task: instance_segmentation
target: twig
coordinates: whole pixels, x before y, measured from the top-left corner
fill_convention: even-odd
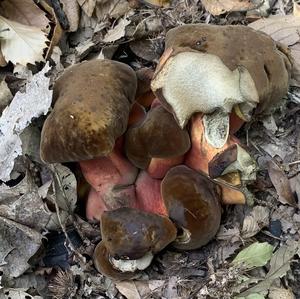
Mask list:
[[[78,258],[79,258],[81,262],[85,263],[86,261],[84,257],[77,251],[69,237],[66,230],[65,226],[62,222],[60,215],[59,207],[56,200],[56,196],[54,196],[54,201],[56,212],[58,219],[59,223],[67,241],[67,243],[65,246],[70,249],[73,253],[75,253]],[[56,180],[59,186],[63,193],[64,198],[66,199],[66,195],[59,176],[54,165],[50,165],[50,168],[53,173],[55,177],[54,179]]]

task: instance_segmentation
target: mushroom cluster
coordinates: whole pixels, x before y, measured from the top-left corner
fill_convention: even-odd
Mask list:
[[[168,31],[166,39],[166,49],[154,73],[140,71],[134,72],[128,65],[110,60],[95,60],[81,63],[67,69],[55,83],[53,100],[54,108],[47,118],[42,129],[41,152],[42,160],[49,163],[60,162],[78,162],[84,177],[90,186],[86,209],[87,219],[100,221],[102,240],[95,249],[94,260],[96,268],[107,277],[119,280],[133,278],[150,265],[154,255],[170,244],[176,248],[183,250],[196,249],[208,243],[215,235],[219,227],[221,218],[221,203],[245,203],[245,196],[241,187],[255,179],[256,164],[242,144],[233,135],[245,121],[249,121],[253,113],[263,113],[281,99],[287,91],[291,66],[288,54],[269,37],[244,26],[218,26],[198,24],[182,26]]]

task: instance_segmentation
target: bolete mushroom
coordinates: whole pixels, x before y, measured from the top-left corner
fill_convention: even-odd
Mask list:
[[[78,64],[67,69],[59,79],[55,82],[53,96],[54,108],[47,118],[42,129],[41,146],[41,157],[43,161],[51,163],[56,162],[69,162],[74,161],[79,162],[84,176],[93,188],[90,195],[89,217],[93,217],[91,202],[96,203],[96,192],[102,202],[97,202],[98,209],[102,210],[118,206],[123,202],[124,207],[135,200],[134,184],[137,174],[137,170],[123,155],[122,136],[127,128],[129,113],[134,101],[137,85],[136,73],[128,66],[119,62],[108,60],[95,60]],[[98,211],[96,215],[97,219],[102,214]]]
[[[230,135],[226,142],[222,148],[216,148],[208,143],[205,137],[205,132],[202,113],[197,113],[191,117],[190,131],[192,147],[187,154],[186,153],[184,164],[193,169],[209,176],[213,179],[217,179],[218,178],[228,183],[227,185],[221,185],[221,201],[225,204],[244,204],[250,194],[247,190],[245,185],[251,181],[255,181],[256,177],[257,165],[255,161],[251,156],[244,148],[236,137]],[[231,180],[234,176],[235,180]]]
[[[154,104],[148,113],[143,122],[129,128],[125,137],[125,148],[128,159],[137,167],[143,169],[147,169],[150,165],[150,173],[155,178],[162,178],[168,169],[173,166],[179,164],[183,161],[183,155],[190,149],[190,140],[188,132],[177,125],[172,115],[160,105]],[[158,165],[152,158],[169,159],[163,163],[159,163],[162,161],[157,161]]]
[[[208,243],[215,235],[219,228],[221,216],[221,207],[218,193],[217,192],[216,185],[209,180],[204,176],[185,166],[181,165],[175,167],[168,171],[162,182],[161,189],[163,200],[168,212],[170,218],[181,232],[173,244],[173,246],[180,249],[189,250],[198,248]]]
[[[120,279],[121,273],[125,273],[124,279],[128,276],[128,273],[133,273],[138,270],[145,270],[150,264],[154,255],[160,251],[173,241],[175,240],[177,231],[175,226],[168,217],[151,213],[145,212],[130,208],[121,208],[104,212],[101,219],[102,249],[98,249],[101,253],[101,259],[108,252],[104,261],[98,260],[98,254],[96,254],[96,264],[101,272],[102,268],[105,274],[107,271],[107,260],[113,268],[117,271],[117,275],[111,274],[109,275],[116,279]]]
[[[229,114],[234,109],[239,117],[245,120],[249,120],[253,109],[259,104],[257,111],[264,112],[269,108],[274,106],[287,92],[290,74],[290,62],[285,52],[269,36],[245,26],[222,26],[202,24],[180,26],[170,30],[166,37],[166,49],[152,81],[152,89],[165,107],[173,113],[179,125],[183,128],[195,112],[204,112],[204,124],[206,133],[205,137],[212,146],[220,148],[226,143],[229,131]]]
[[[228,173],[239,171],[241,175],[241,179],[244,181],[250,181],[256,179],[256,174],[257,166],[255,161],[245,149],[240,145],[240,141],[234,136],[230,135],[225,144],[220,148],[216,148],[208,143],[205,137],[205,130],[203,120],[203,114],[197,113],[191,118],[191,138],[192,146],[190,150],[186,155],[185,162],[186,165],[195,170],[206,173],[212,178],[216,178]]]
[[[53,100],[55,104],[53,110],[47,118],[44,124],[42,132],[41,149],[41,156],[42,160],[49,163],[58,162],[67,162],[88,160],[98,157],[108,156],[112,152],[115,145],[115,140],[126,132],[129,113],[134,100],[137,86],[137,81],[135,72],[127,65],[119,62],[108,60],[94,60],[92,61],[84,62],[68,68],[63,74],[55,83],[53,93]]]

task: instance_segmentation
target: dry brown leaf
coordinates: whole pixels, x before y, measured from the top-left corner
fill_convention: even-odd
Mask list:
[[[132,22],[125,17],[121,19],[120,19],[118,23],[115,27],[110,29],[104,37],[103,41],[107,43],[116,41],[125,36],[125,32],[126,26],[130,24]]]
[[[57,45],[61,38],[63,31],[61,26],[58,20],[53,8],[49,5],[48,5],[46,1],[40,0],[39,3],[43,8],[49,15],[51,19],[52,23],[56,24],[55,25],[51,38],[50,45],[48,49],[46,55],[45,53],[45,58],[48,58],[50,54],[51,56],[52,50],[56,45]]]
[[[249,0],[225,0],[227,1],[221,0],[202,0],[202,3],[207,11],[213,15],[218,15],[229,12],[240,11],[246,11],[251,10],[257,8],[257,4]]]
[[[1,49],[0,47],[0,67],[3,67],[7,65],[7,63],[3,56]]]
[[[2,113],[2,112],[11,101],[13,97],[9,88],[8,87],[6,82],[4,81],[6,80],[2,80],[0,83],[0,117]]]
[[[291,188],[290,183],[287,177],[283,171],[272,161],[268,161],[268,171],[271,181],[277,192],[279,201],[284,204],[288,204],[294,207],[298,207],[297,206],[294,195]]]
[[[109,1],[103,1],[97,2],[95,11],[98,21],[104,21],[107,17],[117,19],[125,15],[131,9],[128,1],[124,0],[113,0]]]
[[[243,239],[249,238],[255,235],[264,227],[268,226],[269,224],[269,216],[270,212],[268,208],[267,207],[259,206],[255,206],[251,212],[249,216],[248,214],[244,219],[241,234]]]
[[[293,15],[297,17],[300,17],[300,4],[296,3],[296,1],[294,0],[293,5]]]
[[[293,59],[293,67],[292,76],[294,80],[292,83],[292,85],[300,86],[300,38],[299,34],[300,30],[300,18],[297,13],[293,15],[279,16],[273,16],[266,19],[261,19],[248,25],[257,30],[264,32],[269,35],[275,40],[289,47],[291,51],[291,55]]]
[[[98,1],[94,0],[77,0],[78,3],[84,12],[90,17],[91,17],[95,9],[96,3]],[[107,2],[107,0],[102,0],[104,1],[100,1],[103,2]]]
[[[141,297],[137,289],[135,282],[131,281],[122,281],[116,283],[116,287],[122,295],[123,295],[127,298],[136,299],[141,299]]]
[[[295,299],[295,295],[293,293],[290,289],[278,288],[272,288],[269,293],[268,296],[269,299]]]
[[[21,0],[23,1],[15,0],[4,0],[0,2],[0,7],[1,15],[6,18],[15,22],[21,23],[21,24],[40,28],[44,32],[48,34],[50,31],[49,20],[46,16],[45,12],[40,9],[35,3],[34,1],[30,0]]]
[[[80,8],[78,2],[75,0],[60,0],[63,6],[63,9],[67,17],[69,23],[69,27],[67,31],[72,32],[73,32],[77,31],[79,23],[80,15]]]
[[[44,33],[37,27],[24,25],[20,23],[12,21],[0,16],[0,38],[2,38],[1,43],[1,50],[5,60],[10,61],[14,64],[18,63],[24,65],[28,63],[34,64],[36,62],[43,61],[43,50],[47,47],[46,43],[47,39]]]
[[[168,7],[170,4],[170,0],[143,0],[139,2],[149,4],[156,6],[163,7]]]

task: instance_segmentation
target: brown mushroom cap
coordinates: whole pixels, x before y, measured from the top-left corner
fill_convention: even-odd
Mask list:
[[[130,208],[120,208],[118,209],[104,212],[101,219],[101,231],[102,239],[109,253],[113,258],[128,259],[133,260],[140,259],[148,253],[154,254],[160,251],[164,248],[176,238],[176,229],[174,225],[168,217],[145,212]]]
[[[259,31],[254,30],[246,26],[234,25],[222,26],[214,25],[198,24],[196,25],[187,25],[175,28],[169,31],[166,38],[166,48],[188,47],[194,50],[215,55],[219,57],[229,69],[234,70],[237,66],[241,65],[248,70],[255,83],[259,96],[259,112],[264,111],[281,100],[288,90],[291,68],[291,62],[286,54],[288,50],[282,49],[282,45],[279,46],[271,37]]]
[[[94,60],[75,65],[66,70],[62,76],[55,82],[53,98],[55,104],[53,110],[46,120],[42,131],[41,144],[41,158],[46,162],[65,162],[86,160],[101,156],[106,156],[112,151],[116,139],[126,131],[129,113],[131,107],[135,96],[137,85],[137,80],[135,72],[128,66],[119,62],[108,60]]]
[[[114,280],[120,281],[122,280],[126,280],[135,278],[139,275],[138,272],[122,272],[114,267],[111,263],[110,260],[110,256],[106,247],[103,241],[102,241],[96,246],[93,257],[94,263],[94,264],[97,270],[104,275]]]
[[[181,165],[173,168],[168,172],[162,182],[161,189],[163,199],[169,214],[170,219],[175,223],[177,227],[182,229],[183,233],[181,237],[179,236],[173,244],[178,249],[190,250],[198,248],[208,243],[214,237],[220,226],[221,212],[221,207],[215,185],[205,177],[193,170],[185,166]]]
[[[190,147],[190,140],[188,132],[178,126],[172,115],[161,106],[155,106],[149,111],[144,121],[137,126],[133,126],[127,131],[125,139],[125,148],[126,154],[130,161],[136,166],[142,169],[147,168],[150,163],[152,157],[159,158],[168,158],[180,156],[187,152]]]

